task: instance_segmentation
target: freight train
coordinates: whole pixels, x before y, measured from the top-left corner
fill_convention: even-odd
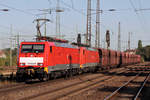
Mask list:
[[[108,69],[110,68],[124,66],[132,64],[140,63],[140,61],[141,57],[139,55],[131,54],[124,52],[117,51],[104,49],[100,48],[92,48],[92,47],[70,44],[64,41],[59,42],[53,41],[45,41],[41,42],[22,42],[20,46],[19,55],[18,65],[17,70],[17,81],[23,80],[34,79],[38,79],[41,81],[48,80],[51,78],[55,78],[59,76],[65,75],[71,75],[78,74],[86,72],[95,72],[101,69]]]

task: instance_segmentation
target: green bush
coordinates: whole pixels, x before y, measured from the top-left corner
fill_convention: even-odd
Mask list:
[[[6,49],[4,49],[3,52],[5,53],[6,57],[7,58],[0,58],[0,66],[9,66],[10,64],[10,49],[8,48]],[[12,50],[12,65],[15,66],[17,65],[17,49],[16,48]]]

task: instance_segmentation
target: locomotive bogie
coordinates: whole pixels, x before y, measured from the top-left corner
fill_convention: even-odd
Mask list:
[[[38,78],[38,79],[42,80],[46,77],[44,76],[49,74],[46,72],[44,67],[27,67],[25,68],[18,68],[17,71],[16,75],[17,77],[17,81],[25,81],[30,79],[34,79]]]

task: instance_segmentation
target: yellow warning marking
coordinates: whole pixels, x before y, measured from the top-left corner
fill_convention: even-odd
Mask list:
[[[83,68],[83,65],[80,65],[80,68]]]
[[[44,67],[44,71],[48,73],[48,67]]]

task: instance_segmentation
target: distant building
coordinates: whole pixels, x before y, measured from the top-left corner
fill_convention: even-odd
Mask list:
[[[0,58],[6,58],[6,56],[4,52],[0,50]]]
[[[137,52],[136,48],[135,50],[126,50],[125,52],[129,53],[130,54],[136,54],[136,50]]]

